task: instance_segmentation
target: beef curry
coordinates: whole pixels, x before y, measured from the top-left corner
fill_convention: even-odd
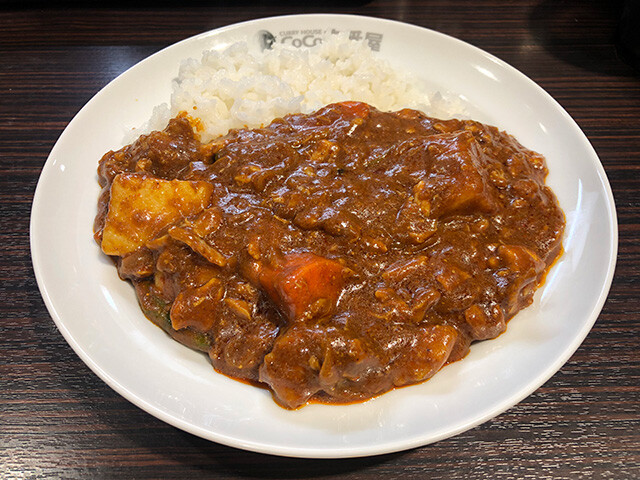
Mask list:
[[[180,342],[207,353],[216,371],[270,388],[278,404],[294,409],[310,401],[341,403],[365,400],[397,387],[427,380],[446,364],[464,358],[472,342],[500,336],[510,318],[532,302],[533,293],[560,252],[565,219],[553,194],[544,182],[547,172],[544,157],[521,146],[514,138],[498,129],[472,121],[434,119],[412,109],[385,114],[361,102],[331,104],[310,115],[296,114],[277,119],[265,128],[234,130],[210,143],[200,143],[192,122],[185,114],[172,119],[165,130],[140,137],[135,143],[102,157],[98,171],[101,188],[94,233],[104,252],[114,258],[121,278],[131,280],[145,315]]]

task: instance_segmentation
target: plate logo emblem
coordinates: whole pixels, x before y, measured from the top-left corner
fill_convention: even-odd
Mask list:
[[[321,44],[326,37],[330,35],[341,33],[341,31],[333,28],[329,29],[318,29],[292,30],[280,31],[275,34],[267,30],[260,30],[257,35],[260,48],[263,50],[271,49],[275,43],[290,45],[299,48],[303,47],[308,48]],[[372,51],[379,52],[381,48],[383,37],[382,33],[364,31],[360,30],[351,30],[346,32],[350,40],[365,42]]]

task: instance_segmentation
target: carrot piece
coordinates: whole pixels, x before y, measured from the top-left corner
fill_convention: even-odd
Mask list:
[[[282,264],[275,268],[263,267],[258,274],[258,282],[291,320],[295,320],[328,313],[333,310],[343,287],[345,278],[343,266],[338,262],[310,253],[299,253],[286,256]]]
[[[370,106],[366,103],[354,101],[345,101],[335,104],[338,106],[344,111],[352,114],[357,117],[365,118],[369,115],[370,111]]]

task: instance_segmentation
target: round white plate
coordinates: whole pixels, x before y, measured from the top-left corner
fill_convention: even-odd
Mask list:
[[[104,87],[72,120],[55,145],[43,169],[34,198],[31,222],[31,244],[34,270],[48,310],[69,344],[94,372],[121,395],[158,418],[188,432],[230,446],[277,455],[333,458],[381,454],[423,445],[460,433],[501,413],[537,389],[565,363],[586,336],[600,312],[612,280],[617,248],[617,227],[614,202],[605,173],[594,150],[575,122],[550,96],[528,78],[500,60],[468,44],[436,32],[393,21],[345,15],[306,15],[262,19],[223,28],[182,41],[144,60]],[[310,43],[321,32],[357,32],[393,65],[413,72],[437,89],[446,90],[459,97],[474,118],[510,131],[525,146],[546,155],[550,172],[548,180],[566,214],[565,254],[550,272],[533,305],[512,319],[506,333],[494,340],[475,344],[466,359],[448,366],[426,383],[393,391],[362,404],[343,406],[311,405],[294,412],[277,407],[268,392],[233,380],[214,372],[206,356],[176,343],[141,314],[132,287],[118,278],[115,268],[92,240],[92,227],[99,190],[96,173],[97,162],[106,151],[122,146],[124,128],[141,124],[150,116],[152,107],[169,99],[172,78],[176,77],[180,61],[210,48],[221,49],[240,39],[255,44],[265,29],[282,42]]]

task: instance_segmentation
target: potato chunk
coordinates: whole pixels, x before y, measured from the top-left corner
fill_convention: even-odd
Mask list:
[[[214,187],[205,182],[173,180],[165,180],[137,174],[119,174],[115,178],[111,187],[111,195],[101,244],[104,254],[121,256],[136,250],[154,238],[169,226],[186,218],[197,214],[209,206]]]
[[[438,218],[454,214],[463,214],[494,211],[498,204],[495,188],[488,179],[486,171],[489,160],[482,150],[480,145],[471,133],[465,131],[460,133],[443,134],[435,138],[429,145],[429,152],[434,157],[433,169],[429,176],[415,186],[413,195],[423,211],[428,211],[431,218]]]

